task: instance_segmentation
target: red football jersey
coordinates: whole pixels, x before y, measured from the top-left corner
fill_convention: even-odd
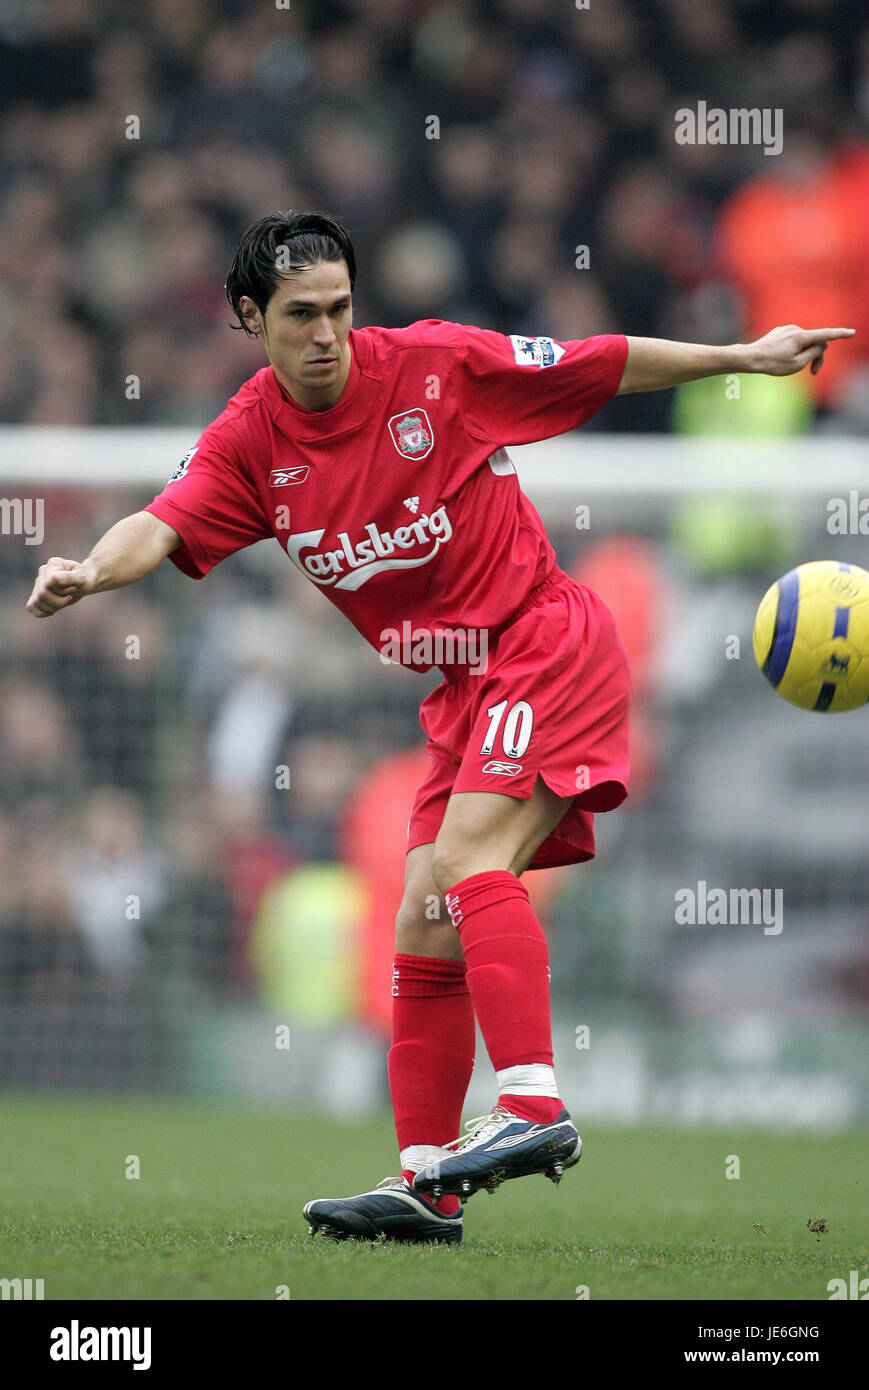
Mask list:
[[[289,397],[268,365],[242,386],[147,509],[171,525],[183,539],[170,558],[186,574],[199,579],[228,555],[263,538],[275,536],[295,565],[338,607],[375,648],[382,649],[387,631],[497,630],[551,571],[556,559],[537,512],[523,494],[504,446],[541,440],[581,426],[617,391],[628,355],[625,336],[609,335],[562,343],[429,320],[400,329],[367,328],[350,332],[352,366],[340,400],[327,411],[305,411]],[[414,658],[407,645],[400,660],[416,669],[431,670],[431,662]]]

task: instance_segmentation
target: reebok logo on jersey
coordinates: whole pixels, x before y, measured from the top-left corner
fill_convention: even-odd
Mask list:
[[[309,471],[309,466],[298,466],[289,468],[272,470],[269,477],[269,486],[278,487],[303,483],[307,478]]]
[[[428,563],[453,534],[445,506],[441,506],[430,515],[424,514],[411,524],[399,526],[393,531],[380,531],[373,521],[364,526],[365,537],[352,542],[348,532],[337,533],[340,549],[318,549],[325,533],[325,528],[290,535],[285,543],[289,557],[306,576],[319,586],[356,591],[371,577],[386,570],[414,568]],[[423,552],[404,557],[397,552],[419,551],[422,546]]]
[[[549,337],[530,338],[517,335],[510,335],[510,341],[513,347],[515,361],[519,365],[535,366],[541,369],[557,363],[564,354],[565,350],[562,346]]]
[[[482,767],[482,773],[492,773],[507,776],[515,776],[522,771],[522,765],[514,763],[497,760],[492,760]]]

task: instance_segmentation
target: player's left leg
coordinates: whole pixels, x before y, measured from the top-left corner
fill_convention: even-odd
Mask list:
[[[553,1065],[549,995],[550,977],[548,951],[544,935],[519,877],[568,810],[573,797],[558,797],[539,777],[529,800],[486,792],[455,793],[450,798],[432,858],[432,874],[459,934],[467,968],[466,979],[476,1015],[499,1083],[499,1106],[461,1142],[453,1157],[441,1160],[416,1176],[415,1188],[434,1195],[450,1191],[466,1197],[483,1185],[492,1189],[505,1179],[542,1171],[557,1181],[562,1171],[578,1161],[582,1143],[558,1095]]]
[[[539,775],[529,800],[491,792],[454,792],[449,798],[439,833],[436,838],[430,867],[433,878],[442,893],[446,893],[458,880],[479,872],[505,870],[518,875],[524,871],[542,844],[562,820],[575,798],[557,796]]]
[[[388,1060],[389,1081],[402,1171],[399,1177],[385,1179],[375,1188],[346,1197],[312,1199],[303,1209],[311,1231],[334,1238],[381,1239],[415,1242],[458,1242],[462,1239],[463,1210],[454,1194],[435,1202],[416,1192],[411,1185],[414,1173],[445,1154],[445,1146],[459,1129],[463,1102],[474,1063],[475,1025],[457,933],[441,903],[430,869],[433,843],[423,843],[411,849],[406,859],[404,892],[396,920],[396,952],[393,974],[393,1037]]]

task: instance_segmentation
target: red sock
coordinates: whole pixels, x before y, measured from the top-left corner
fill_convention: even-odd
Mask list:
[[[505,1093],[499,1097],[499,1104],[518,1117],[540,1124],[549,1124],[556,1120],[565,1107],[560,1099],[541,1096],[516,1096]]]
[[[393,1040],[388,1059],[389,1080],[399,1152],[416,1145],[446,1145],[460,1134],[462,1107],[473,1067],[476,1040],[473,1008],[465,977],[465,963],[401,954],[395,956],[393,992]],[[446,1197],[436,1206],[448,1216],[459,1207],[458,1198]],[[404,1174],[412,1182],[412,1171],[404,1169]]]
[[[453,1194],[447,1194],[436,1202],[422,1192],[416,1195],[432,1206],[443,1215],[452,1216],[457,1212],[461,1204],[459,1198]],[[412,1187],[415,1174],[415,1170],[403,1169],[401,1174]]]
[[[467,985],[492,1064],[496,1072],[531,1062],[553,1067],[550,1012],[549,955],[544,933],[531,907],[526,889],[515,875],[505,871],[490,871],[470,876],[450,889],[444,899],[461,940],[467,968]],[[499,1103],[522,1117],[545,1123],[556,1118],[564,1107],[561,1099],[550,1097],[502,1095]]]

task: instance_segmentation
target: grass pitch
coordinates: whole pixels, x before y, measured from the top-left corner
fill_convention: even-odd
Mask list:
[[[726,1131],[605,1130],[583,1125],[584,1156],[557,1188],[542,1177],[509,1182],[492,1197],[480,1192],[467,1205],[463,1246],[430,1248],[311,1239],[299,1212],[306,1199],[362,1191],[397,1168],[390,1117],[344,1126],[320,1118],[150,1099],[0,1097],[0,1278],[43,1278],[46,1299],[274,1300],[284,1285],[292,1300],[574,1300],[583,1285],[592,1300],[828,1300],[827,1281],[869,1271],[869,1135],[826,1137]],[[729,1155],[739,1159],[740,1178],[725,1177]],[[127,1178],[136,1156],[141,1176]]]

